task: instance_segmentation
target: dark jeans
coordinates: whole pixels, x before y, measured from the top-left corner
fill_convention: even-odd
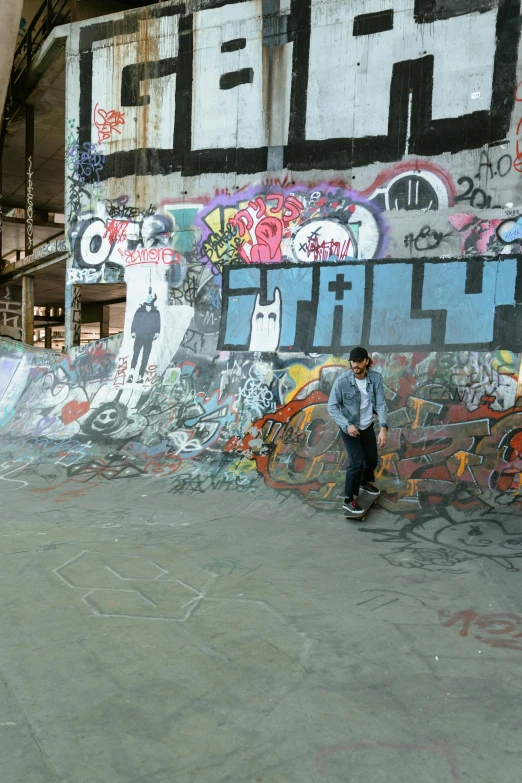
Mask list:
[[[378,456],[376,436],[373,424],[366,429],[361,431],[357,437],[352,437],[342,430],[340,432],[349,457],[349,465],[346,472],[345,487],[345,497],[351,500],[359,494],[360,485],[375,481],[374,473],[378,460]]]
[[[139,377],[143,377],[146,370],[153,343],[153,337],[148,335],[141,336],[137,335],[134,342],[134,347],[133,356],[131,364],[131,369],[134,370],[138,362],[140,352],[143,351],[141,363],[139,371]]]

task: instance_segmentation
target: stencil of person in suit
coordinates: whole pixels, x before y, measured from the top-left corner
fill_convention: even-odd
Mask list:
[[[153,341],[158,338],[161,328],[161,318],[160,313],[155,305],[157,299],[157,295],[152,296],[152,289],[149,287],[149,294],[146,300],[137,309],[132,322],[131,329],[131,335],[134,340],[134,347],[131,365],[131,369],[126,383],[132,383],[134,379],[134,374],[141,352],[141,362],[138,377],[135,383],[143,383],[143,377],[146,370],[152,348]]]

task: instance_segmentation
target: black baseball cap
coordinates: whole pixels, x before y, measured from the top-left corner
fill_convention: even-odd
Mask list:
[[[359,346],[352,349],[350,353],[350,361],[358,361],[363,360],[369,357],[367,350],[363,347]]]

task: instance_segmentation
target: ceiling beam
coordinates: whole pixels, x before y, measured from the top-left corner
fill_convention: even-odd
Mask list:
[[[20,262],[14,262],[5,266],[0,272],[0,283],[2,283],[23,278],[26,273],[34,274],[39,271],[49,266],[67,259],[67,255],[65,254],[40,263],[36,262],[37,263],[32,262],[32,256],[28,257],[28,263],[26,267],[22,266],[25,259],[20,259]],[[21,264],[21,268],[16,266]]]
[[[62,223],[57,223],[53,221],[49,221],[39,220],[35,218],[33,222],[33,225],[38,227],[55,228],[63,233],[64,233],[65,229],[65,225]],[[2,222],[12,224],[25,225],[25,218],[20,218],[8,216],[4,214],[2,217]],[[36,213],[39,210],[35,209]]]

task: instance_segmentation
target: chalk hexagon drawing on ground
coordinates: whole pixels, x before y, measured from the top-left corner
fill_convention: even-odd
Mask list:
[[[96,617],[164,621],[183,623],[190,619],[199,608],[198,614],[212,615],[212,620],[206,619],[204,624],[213,623],[221,624],[220,618],[234,611],[237,618],[245,614],[250,618],[257,612],[257,625],[261,624],[266,630],[267,637],[283,638],[288,631],[287,642],[297,658],[304,659],[312,642],[290,620],[264,600],[244,598],[236,595],[229,597],[209,595],[207,591],[222,578],[235,577],[235,572],[239,571],[241,579],[260,568],[247,569],[234,560],[225,561],[213,557],[212,563],[201,566],[189,563],[183,557],[178,566],[184,575],[189,571],[192,581],[198,582],[198,587],[188,584],[184,579],[172,577],[167,569],[150,559],[142,556],[84,550],[52,571],[68,588],[78,591],[82,601]],[[238,628],[242,621],[237,620]]]
[[[168,578],[168,571],[150,559],[137,555],[125,555],[101,553],[85,550],[52,571],[70,588],[83,591],[82,600],[95,615],[107,617],[122,617],[185,622],[203,598],[204,593],[179,579]]]

